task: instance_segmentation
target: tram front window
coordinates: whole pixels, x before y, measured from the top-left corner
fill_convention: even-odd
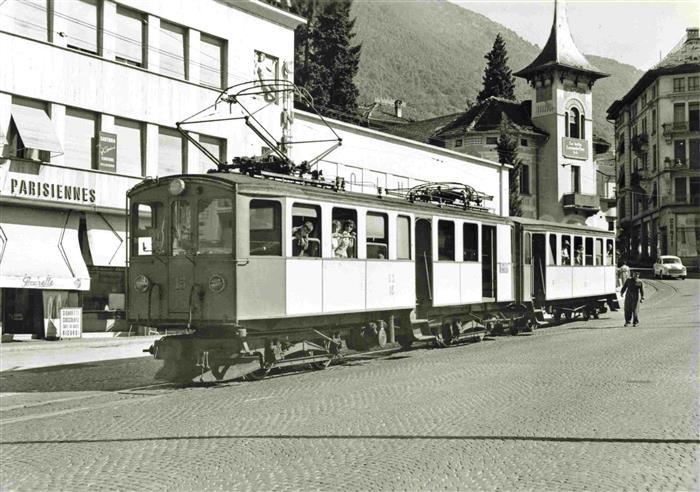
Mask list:
[[[191,207],[189,202],[182,200],[178,200],[171,203],[171,237],[172,255],[175,256],[190,254],[193,252],[192,219]]]
[[[232,245],[233,233],[232,229],[233,223],[232,200],[226,198],[200,199],[198,205],[198,241],[197,254],[224,254],[228,255],[232,254]]]
[[[132,226],[133,236],[132,251],[135,256],[161,255],[165,253],[164,233],[165,223],[162,211],[162,204],[158,202],[135,204],[132,209]]]

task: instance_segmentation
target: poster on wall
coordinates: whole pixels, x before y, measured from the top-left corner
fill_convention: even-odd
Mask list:
[[[116,165],[117,153],[116,149],[117,143],[117,134],[100,131],[99,134],[98,150],[99,158],[99,170],[111,172],[116,172]]]
[[[60,311],[59,338],[81,338],[82,334],[82,308],[62,308]]]

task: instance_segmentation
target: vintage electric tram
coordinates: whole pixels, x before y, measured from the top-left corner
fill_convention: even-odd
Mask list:
[[[593,316],[616,304],[613,234],[586,228],[496,216],[482,207],[488,197],[461,183],[425,183],[409,190],[377,190],[376,196],[345,191],[341,177],[329,182],[313,170],[314,164],[342,143],[332,128],[331,146],[312,160],[296,166],[283,150],[293,143],[284,134],[278,143],[242,101],[271,92],[258,82],[238,85],[221,92],[213,106],[178,124],[179,131],[217,164],[209,173],[147,179],[129,191],[127,203],[128,223],[127,316],[130,323],[177,333],[164,336],[148,350],[165,363],[158,377],[169,380],[187,380],[206,374],[220,380],[231,368],[254,365],[259,376],[274,367],[305,364],[323,368],[345,347],[359,351],[397,340],[404,348],[419,340],[444,345],[484,332],[533,330],[545,310],[557,317]],[[225,105],[242,107],[239,117],[273,152],[264,158],[238,158],[222,164],[184,130],[185,123],[204,123],[195,116]],[[291,103],[290,94],[308,101],[308,96],[290,83],[275,82],[285,108]]]
[[[500,217],[459,202],[434,201],[445,196],[446,185],[436,185],[428,198],[425,188],[401,197],[344,192],[337,184],[289,177],[251,177],[240,173],[218,172],[201,175],[183,175],[143,181],[128,193],[130,258],[127,273],[129,322],[165,329],[187,329],[187,333],[165,336],[150,349],[165,364],[162,376],[168,379],[189,379],[209,370],[220,379],[230,366],[255,359],[263,370],[286,364],[324,364],[339,352],[343,343],[353,350],[385,345],[392,333],[404,347],[419,339],[448,344],[472,332],[473,324],[489,330],[528,330],[534,327],[541,309],[569,318],[577,313],[595,317],[615,300],[615,268],[612,262],[613,237],[610,233],[579,227]],[[337,254],[338,233],[352,238],[342,257]],[[338,223],[354,224],[353,231],[339,232]]]

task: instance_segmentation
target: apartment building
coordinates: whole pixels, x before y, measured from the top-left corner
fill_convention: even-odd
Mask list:
[[[608,118],[615,121],[617,158],[618,204],[620,249],[630,262],[650,265],[658,255],[670,254],[680,256],[686,265],[697,268],[700,264],[699,257],[700,235],[700,172],[700,39],[697,28],[689,28],[680,43],[654,67],[645,73],[627,94],[608,107]]]

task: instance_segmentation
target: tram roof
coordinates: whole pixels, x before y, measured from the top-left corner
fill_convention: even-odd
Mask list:
[[[589,235],[594,232],[597,235],[614,236],[614,232],[601,229],[590,228],[590,226],[574,224],[564,224],[551,221],[545,221],[521,217],[509,217],[512,221],[520,224],[528,229],[540,231],[554,232],[573,231],[579,232],[583,234]]]

